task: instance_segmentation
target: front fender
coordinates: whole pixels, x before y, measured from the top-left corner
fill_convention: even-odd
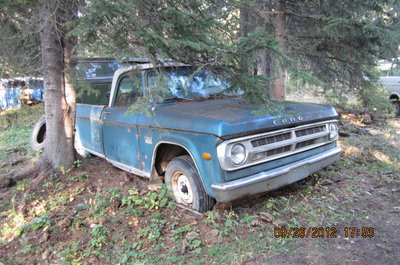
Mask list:
[[[142,152],[141,157],[145,159],[146,171],[150,172],[154,166],[156,161],[155,160],[158,148],[162,143],[173,144],[182,147],[187,151],[194,161],[205,189],[210,197],[215,197],[213,189],[211,187],[212,184],[223,182],[223,177],[222,170],[220,166],[216,151],[216,146],[220,140],[217,137],[212,135],[181,131],[169,131],[153,129],[141,129],[141,144],[140,142]],[[211,155],[211,160],[202,159],[202,153],[207,153]]]

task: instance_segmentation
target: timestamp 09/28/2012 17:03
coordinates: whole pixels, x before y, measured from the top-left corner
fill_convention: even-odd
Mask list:
[[[277,238],[336,238],[342,236],[346,238],[373,238],[375,235],[375,227],[360,227],[362,228],[354,227],[346,227],[342,228],[330,227],[293,227],[289,228],[285,227],[274,227],[274,237]]]

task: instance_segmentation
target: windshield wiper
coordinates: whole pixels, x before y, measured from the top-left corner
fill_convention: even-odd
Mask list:
[[[187,100],[191,100],[190,99],[176,96],[174,97],[172,97],[164,99],[163,102],[179,101]]]
[[[219,92],[217,93],[210,94],[206,96],[205,97],[205,98],[210,99],[215,99],[222,98],[227,96],[229,95],[224,92]]]

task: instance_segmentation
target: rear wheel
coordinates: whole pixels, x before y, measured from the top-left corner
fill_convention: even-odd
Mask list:
[[[168,164],[165,175],[165,180],[167,188],[171,191],[176,201],[185,206],[199,212],[205,212],[211,210],[215,202],[213,198],[209,197],[202,184],[196,168],[190,156],[181,156],[173,159]]]

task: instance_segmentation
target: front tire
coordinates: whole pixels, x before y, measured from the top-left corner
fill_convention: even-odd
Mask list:
[[[205,212],[211,210],[214,204],[214,199],[209,196],[208,195],[204,188],[194,163],[190,156],[182,156],[172,159],[168,164],[165,175],[165,182],[167,187],[172,193],[176,201],[180,204],[199,212]]]

